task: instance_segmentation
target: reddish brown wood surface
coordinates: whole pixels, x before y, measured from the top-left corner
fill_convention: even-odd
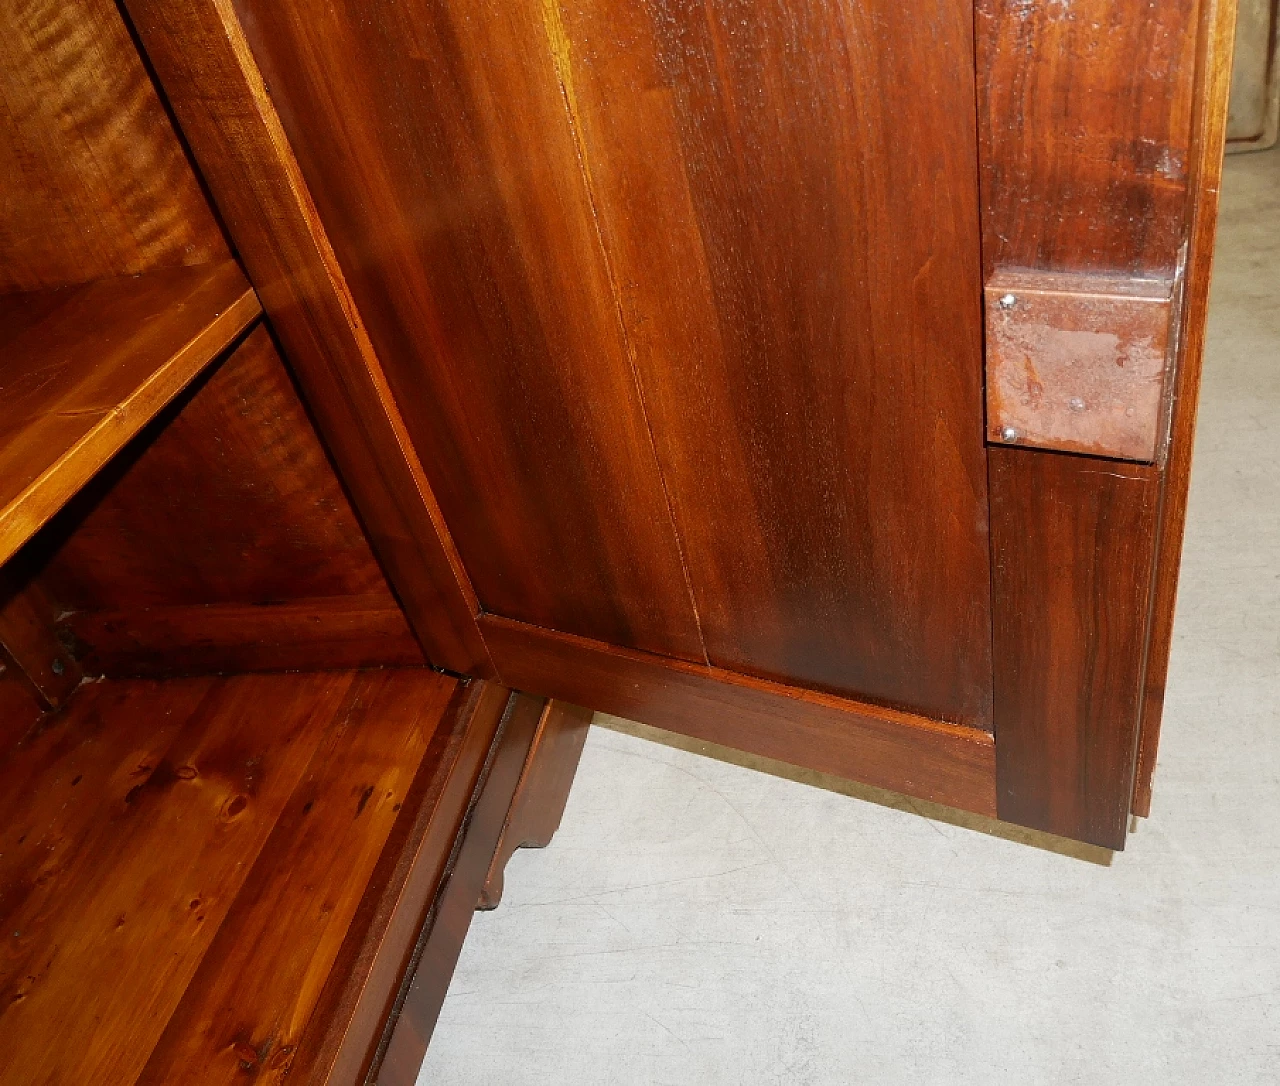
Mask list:
[[[217,671],[339,668],[421,664],[423,657],[318,439],[266,328],[261,325],[193,391],[172,407],[37,541],[42,563],[36,582],[64,614],[61,624],[91,672],[116,676],[164,676]]]
[[[30,576],[24,561],[14,560],[0,568],[0,659],[7,659],[14,674],[22,676],[45,710],[55,708],[64,703],[77,687],[84,676],[79,662],[58,636],[56,624],[60,609],[46,594],[41,583]]]
[[[476,789],[493,755],[493,743],[513,697],[507,689],[494,683],[473,683],[456,691],[448,713],[452,728],[438,738],[439,758],[428,752],[436,767],[424,764],[405,808],[410,817],[399,820],[372,880],[369,893],[336,960],[291,1071],[297,1081],[339,1084],[362,1081],[409,976],[416,945],[474,805]],[[435,979],[446,987],[465,931],[460,933],[448,969]],[[509,791],[495,801],[510,805]],[[482,841],[470,846],[493,849]]]
[[[500,688],[453,697],[457,681],[423,670],[93,684],[0,763],[0,904],[8,945],[0,970],[0,1081],[153,1082],[326,1081],[328,1066],[311,1051],[343,1020],[330,990],[357,987],[389,959],[381,1002],[390,1002],[484,765],[508,692]],[[413,918],[398,921],[389,907],[426,871]],[[505,795],[492,798],[501,825],[524,755],[518,751]]]
[[[975,25],[979,100],[983,254],[986,273],[1005,267],[1127,275],[1169,275],[1174,271],[1183,242],[1191,157],[1191,123],[1195,85],[1198,0],[1167,0],[1138,9],[1118,0],[1077,0],[1070,4],[1029,4],[1020,0],[977,0]]]
[[[166,269],[52,291],[0,296],[0,562],[7,559],[125,445],[262,311],[238,266],[229,262],[194,267]]]
[[[479,907],[486,910],[496,908],[502,897],[506,864],[516,849],[524,847],[542,848],[548,845],[559,826],[593,715],[593,711],[552,699],[545,705],[480,895]]]
[[[527,761],[543,708],[542,700],[519,694],[512,699],[482,785],[470,813],[467,834],[456,853],[426,923],[417,948],[412,977],[395,1011],[377,1061],[377,1081],[385,1086],[414,1086],[456,962],[477,904],[510,807],[511,797]]]
[[[0,293],[56,287],[166,267],[226,260],[229,252],[114,0],[27,0],[0,5],[0,214]]]
[[[246,48],[240,28],[225,6],[209,0],[129,0],[124,4],[282,344],[322,436],[352,496],[374,548],[424,650],[435,664],[461,672],[488,674],[492,669],[474,622],[476,602],[374,352],[257,69]]]
[[[1023,450],[990,450],[995,604],[996,757],[999,818],[1116,850],[1123,848],[1133,784],[1155,538],[1158,474],[1152,467]]]
[[[216,673],[297,670],[344,670],[356,668],[422,665],[422,651],[409,629],[402,611],[385,592],[364,596],[331,596],[267,603],[224,603],[127,608],[122,610],[75,612],[64,616],[58,626],[80,651],[86,672],[117,677],[162,677]]]
[[[995,753],[991,735],[978,729],[944,724],[897,711],[610,646],[485,615],[480,622],[504,682],[523,689],[759,755],[986,815],[995,815]]]
[[[4,652],[0,648],[0,758],[31,729],[41,717],[45,710],[34,689],[27,680],[16,668]]]
[[[1182,322],[1180,367],[1176,377],[1169,457],[1167,463],[1161,507],[1153,615],[1146,675],[1138,769],[1133,802],[1133,813],[1145,816],[1150,810],[1152,785],[1168,671],[1200,384],[1228,106],[1236,0],[1203,0],[1198,31],[1197,80],[1192,130],[1190,182],[1193,196],[1188,211],[1188,249]]]
[[[720,2],[695,11],[675,5],[447,5],[263,4],[236,4],[291,139],[486,611],[601,640],[699,661],[702,657],[662,489],[666,481],[711,662],[981,723],[989,721],[988,580],[980,422],[975,143],[970,121],[946,103],[972,96],[969,9],[943,0],[922,14],[886,4],[853,18],[826,4]],[[936,96],[899,93],[915,81],[939,88]],[[906,221],[930,221],[929,232],[902,231]]]

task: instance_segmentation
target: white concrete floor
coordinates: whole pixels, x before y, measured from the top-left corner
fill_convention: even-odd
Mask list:
[[[701,756],[696,745],[616,722],[593,728],[561,831],[548,850],[518,852],[508,868],[506,899],[497,912],[476,915],[423,1071],[422,1083],[691,1084],[1160,1084],[1280,1083],[1280,443],[1280,152],[1229,160],[1175,644],[1153,811],[1119,855],[1068,848],[932,808],[924,818],[905,801],[801,774],[775,775],[744,768],[749,759]]]

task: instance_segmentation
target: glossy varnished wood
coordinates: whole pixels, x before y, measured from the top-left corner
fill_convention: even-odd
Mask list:
[[[1133,813],[1146,816],[1150,809],[1152,785],[1168,671],[1200,385],[1227,117],[1236,7],[1235,0],[1203,0],[1197,37],[1197,77],[1193,116],[1190,177],[1192,196],[1188,210],[1188,245],[1181,337],[1182,347],[1175,387],[1169,455],[1166,466],[1160,514],[1156,580],[1145,687],[1138,769],[1133,802]]]
[[[590,199],[540,5],[533,3],[379,5],[274,1],[235,4],[317,207],[482,606],[487,610],[617,643],[701,660],[703,650]]]
[[[97,674],[162,676],[217,671],[342,668],[422,663],[423,657],[342,489],[266,327],[260,325],[200,383],[176,403],[79,498],[36,544],[43,555],[37,581],[63,614],[61,624],[90,671]]]
[[[125,0],[135,28],[293,368],[323,438],[353,498],[377,554],[417,636],[433,663],[459,672],[486,675],[493,670],[475,626],[476,601],[375,354],[260,75],[229,5],[208,0]]]
[[[985,815],[995,815],[995,746],[989,733],[971,727],[950,725],[894,710],[648,654],[635,652],[486,615],[480,622],[503,681],[515,687],[734,748]]]
[[[687,558],[709,660],[716,666],[891,704],[935,717],[987,726],[990,720],[989,580],[982,414],[975,133],[971,116],[956,104],[973,100],[972,9],[960,0],[847,4],[816,0],[723,0],[642,4],[591,0],[545,4],[531,39],[551,58],[564,94],[609,271]],[[533,118],[519,118],[515,136],[541,153]],[[463,55],[475,47],[461,27],[455,34]]]
[[[592,720],[593,711],[552,699],[544,707],[483,887],[479,907],[486,910],[496,908],[502,897],[506,864],[516,850],[523,847],[543,848],[547,846],[558,829]]]
[[[1173,273],[1183,241],[1191,160],[1191,122],[1196,83],[1197,0],[1169,0],[1138,6],[1111,0],[1078,0],[1069,5],[1024,3],[1020,0],[976,0],[976,26],[981,153],[983,254],[987,272],[1003,267],[1129,275]]]
[[[1123,849],[1133,783],[1152,579],[1157,507],[1156,468],[1025,450],[994,449],[990,451],[994,572],[997,813],[1004,820],[1114,849]]]
[[[260,313],[258,301],[238,267],[232,261],[189,268],[166,269],[57,290],[0,296],[0,561],[6,560]]]
[[[457,681],[425,670],[106,683],[85,687],[70,709],[50,719],[5,758],[0,796],[0,905],[8,943],[0,969],[0,1081],[207,1082],[326,1080],[309,1047],[344,1023],[329,999],[331,980],[344,987],[370,979],[388,924],[387,898],[428,869],[408,947],[442,873],[486,758],[508,692],[493,691],[490,719],[479,721],[474,696],[454,697]],[[402,945],[382,1000],[392,1000],[408,954]],[[505,812],[515,779],[504,796],[491,801]]]
[[[0,293],[62,286],[167,267],[224,260],[230,254],[114,0],[26,0],[0,5],[0,201]]]
[[[513,697],[504,717],[501,732],[488,763],[483,782],[470,811],[467,834],[454,856],[418,942],[411,973],[392,1015],[374,1064],[374,1080],[384,1086],[411,1086],[415,1083],[456,962],[481,894],[490,865],[509,812],[512,793],[531,758],[530,753],[545,706],[541,699],[519,694]]]

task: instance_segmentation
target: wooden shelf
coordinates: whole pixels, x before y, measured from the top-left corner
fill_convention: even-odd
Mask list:
[[[510,691],[419,669],[121,681],[85,685],[69,706],[0,759],[0,1082],[234,1083],[253,1078],[322,1081],[347,1061],[361,1067],[375,1045],[420,929],[494,742]]]
[[[202,370],[261,312],[257,297],[234,261],[179,267],[59,289],[0,296],[0,560],[2,564]]]

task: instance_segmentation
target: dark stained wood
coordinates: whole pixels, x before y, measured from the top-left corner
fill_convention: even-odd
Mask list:
[[[37,543],[43,557],[37,581],[64,613],[60,624],[91,672],[113,676],[168,676],[214,671],[347,668],[422,664],[424,658],[375,558],[267,330],[261,325],[94,482]]]
[[[521,847],[546,848],[558,829],[593,716],[593,711],[552,699],[544,708],[480,895],[479,909],[493,909],[499,904],[503,893],[505,867],[512,854]]]
[[[1183,241],[1191,157],[1191,123],[1195,82],[1196,18],[1198,0],[1165,0],[1138,8],[1112,0],[1074,0],[1069,4],[1027,3],[1022,0],[976,0],[976,26],[984,272],[1008,267],[1128,275],[1172,275]]]
[[[51,709],[63,704],[81,682],[83,673],[78,661],[59,638],[55,624],[59,614],[57,606],[48,598],[40,582],[31,577],[20,562],[14,561],[0,568],[0,657],[7,658],[14,672],[22,675],[44,708]]]
[[[0,562],[6,560],[260,313],[260,305],[240,270],[232,261],[195,267],[167,269],[48,292],[0,296]]]
[[[464,673],[487,675],[493,670],[473,618],[479,608],[374,350],[258,70],[228,6],[207,0],[125,0],[126,7],[294,371],[324,440],[354,500],[378,556],[431,662]]]
[[[997,810],[1000,819],[1113,849],[1124,847],[1133,782],[1153,567],[1159,475],[1153,467],[1029,450],[990,450],[994,574]]]
[[[977,728],[950,725],[890,709],[611,646],[485,615],[480,622],[503,681],[513,686],[741,750],[989,816],[996,811],[994,743],[990,734]]]
[[[25,0],[0,5],[0,193],[0,293],[37,290],[174,266],[226,260],[229,252],[114,0]]]
[[[39,721],[45,710],[28,680],[15,667],[4,651],[0,648],[0,758]]]
[[[457,4],[272,3],[235,4],[279,115],[483,609],[605,640],[701,661],[703,649],[587,188],[539,4]]]
[[[495,683],[473,683],[456,690],[446,718],[453,723],[438,732],[439,757],[430,751],[405,807],[408,816],[397,822],[349,935],[338,955],[290,1072],[299,1081],[341,1083],[362,1081],[376,1054],[382,1034],[407,979],[418,940],[474,804],[476,789],[493,755],[493,744],[511,700],[511,692]],[[451,969],[438,979],[446,986]]]
[[[470,812],[467,834],[457,851],[418,943],[411,979],[392,1018],[375,1066],[376,1081],[386,1086],[414,1086],[448,986],[510,808],[511,796],[527,760],[543,707],[542,700],[520,695],[513,698],[503,722],[503,731],[495,747],[483,783]]]
[[[483,879],[542,709],[541,699],[517,698],[502,724],[511,693],[490,683],[470,686],[422,668],[384,671],[99,683],[85,686],[69,707],[34,731],[0,762],[0,909],[8,942],[0,967],[0,1083],[46,1081],[231,1083],[245,1080],[352,1083],[371,1058],[438,886],[456,887],[463,860]],[[366,1004],[380,1012],[365,1029],[352,1026]],[[356,1072],[333,1058],[357,1046]]]
[[[366,667],[414,666],[424,663],[421,649],[408,627],[402,611],[387,594],[364,596],[333,596],[258,604],[223,603],[150,607],[113,611],[73,612],[62,619],[59,628],[73,639],[87,672],[115,677],[163,677],[216,673],[297,670],[344,670]]]
[[[662,0],[649,4],[590,1],[510,5],[543,13],[530,34],[563,88],[618,303],[686,554],[710,664],[900,707],[957,722],[990,725],[989,560],[981,418],[981,329],[975,135],[972,116],[955,105],[973,98],[972,7],[962,0],[846,4],[809,0]],[[542,153],[537,132],[524,117],[507,121],[529,153]],[[459,20],[456,48],[464,55],[478,47]]]
[[[1201,4],[1191,148],[1191,192],[1179,369],[1175,379],[1170,454],[1167,461],[1160,513],[1156,579],[1133,813],[1146,816],[1150,810],[1152,785],[1168,671],[1201,375],[1228,106],[1236,0],[1206,0]]]

